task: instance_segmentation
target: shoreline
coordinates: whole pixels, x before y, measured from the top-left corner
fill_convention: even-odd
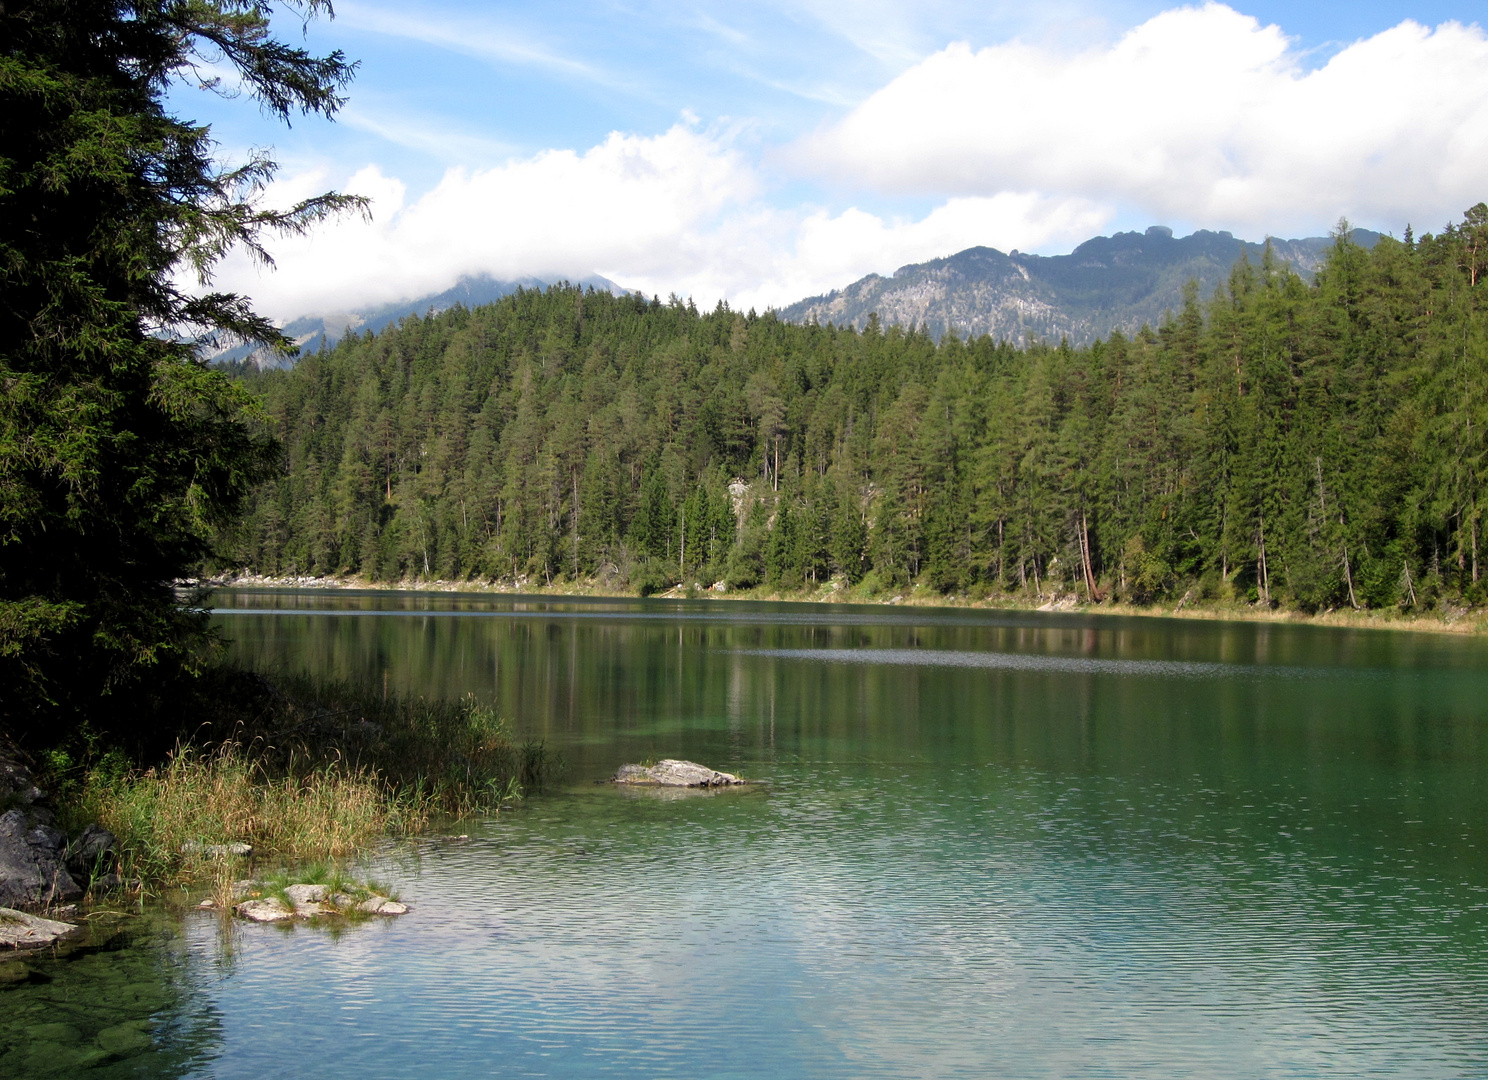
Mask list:
[[[786,593],[764,589],[720,590],[695,583],[693,587],[677,586],[642,597],[633,589],[614,588],[595,582],[544,584],[528,581],[510,582],[403,579],[393,582],[375,581],[358,576],[282,576],[243,574],[182,583],[215,588],[264,588],[422,592],[480,595],[529,596],[548,598],[679,599],[776,602],[1073,614],[1319,626],[1347,629],[1393,630],[1468,636],[1488,632],[1488,609],[1450,609],[1439,615],[1409,615],[1387,609],[1334,609],[1314,614],[1288,609],[1263,609],[1244,603],[1180,600],[1177,604],[1141,606],[1112,602],[1086,603],[1073,593],[1058,594],[1035,604],[1006,594],[980,598],[940,594],[914,586],[889,594],[864,595],[835,581],[810,590]]]

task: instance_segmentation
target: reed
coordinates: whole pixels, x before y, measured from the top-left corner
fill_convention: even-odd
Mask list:
[[[52,776],[67,826],[96,820],[119,840],[121,876],[153,883],[220,877],[219,886],[229,887],[230,860],[206,849],[238,842],[287,860],[334,859],[354,854],[379,838],[422,832],[433,819],[495,812],[543,784],[562,764],[540,743],[515,743],[501,718],[473,698],[451,701],[385,696],[348,684],[295,675],[266,676],[227,666],[209,671],[199,682],[190,713],[196,723],[161,764],[132,768],[117,752]]]
[[[210,752],[183,745],[162,766],[118,775],[90,774],[75,797],[70,816],[99,822],[118,838],[122,876],[154,882],[221,874],[229,859],[208,850],[213,846],[245,841],[256,850],[294,859],[345,856],[384,836],[416,831],[426,825],[433,807],[430,801],[400,790],[369,769],[330,765],[294,775],[273,775],[262,759],[255,760],[238,744],[227,743]]]

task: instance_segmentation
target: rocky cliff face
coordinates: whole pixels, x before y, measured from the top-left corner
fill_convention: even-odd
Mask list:
[[[986,335],[1022,344],[1028,339],[1085,344],[1119,330],[1130,335],[1145,325],[1158,326],[1167,313],[1181,308],[1184,285],[1196,280],[1201,300],[1210,297],[1243,255],[1259,265],[1265,246],[1239,240],[1227,232],[1202,231],[1177,239],[1167,228],[1153,227],[1142,233],[1129,232],[1088,240],[1066,256],[1040,256],[976,247],[942,259],[902,267],[889,278],[872,274],[841,290],[800,301],[778,312],[785,320],[864,327],[875,312],[883,325],[917,326],[938,339],[950,329],[964,337]],[[1273,255],[1307,278],[1319,267],[1332,239],[1271,240]],[[1357,229],[1354,241],[1372,247],[1380,234]]]

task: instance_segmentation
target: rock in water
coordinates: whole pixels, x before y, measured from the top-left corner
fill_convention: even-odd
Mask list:
[[[647,785],[699,788],[738,785],[747,783],[737,776],[717,771],[693,762],[674,759],[664,759],[650,767],[633,764],[622,765],[612,778],[612,782],[620,784]]]
[[[18,949],[41,948],[52,944],[77,930],[76,925],[49,919],[8,908],[0,908],[0,947]]]
[[[239,916],[254,922],[275,922],[294,918],[295,912],[275,896],[266,899],[245,901],[236,905],[235,910]]]
[[[368,914],[391,915],[399,915],[407,913],[408,907],[402,903],[378,896],[374,896],[359,904],[357,909]]]
[[[285,896],[292,902],[297,909],[303,906],[311,904],[319,904],[326,900],[329,890],[326,885],[310,884],[291,884],[284,889]]]

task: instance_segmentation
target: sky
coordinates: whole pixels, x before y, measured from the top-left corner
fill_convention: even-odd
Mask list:
[[[1475,3],[1430,2],[1166,4],[1099,0],[981,0],[763,0],[558,0],[482,3],[471,0],[340,0],[333,19],[278,18],[278,35],[320,53],[339,49],[360,65],[336,122],[300,117],[286,130],[248,99],[177,86],[169,102],[177,115],[211,125],[224,160],[241,161],[253,147],[272,147],[281,172],[263,198],[273,206],[331,189],[369,196],[373,215],[323,224],[307,237],[271,241],[272,271],[235,252],[219,266],[212,287],[244,293],[274,319],[354,311],[443,291],[465,275],[552,280],[603,276],[631,290],[763,310],[976,245],[1060,255],[1091,236],[1161,224],[1181,235],[1205,227],[1252,239],[1325,235],[1340,219],[1388,233],[1436,231],[1488,196],[1488,44]]]

